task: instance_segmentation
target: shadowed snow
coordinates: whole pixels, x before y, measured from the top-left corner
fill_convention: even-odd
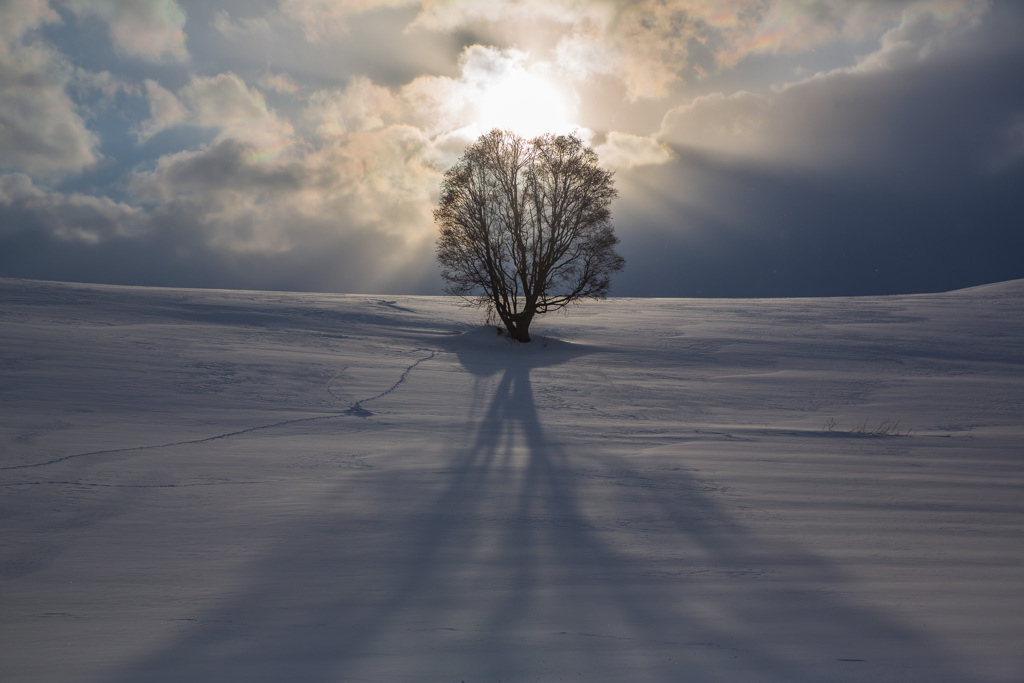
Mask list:
[[[512,343],[445,299],[125,288],[0,280],[0,642],[0,679],[7,681],[558,681],[1018,681],[1024,673],[1024,474],[1020,454],[1024,425],[1024,281],[936,295],[838,299],[713,300],[615,299],[538,320],[534,343]]]

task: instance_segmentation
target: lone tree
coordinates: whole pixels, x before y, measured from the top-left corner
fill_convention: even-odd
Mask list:
[[[472,304],[489,307],[500,319],[510,337],[520,342],[530,342],[529,326],[536,315],[554,311],[582,298],[605,298],[609,288],[611,274],[622,269],[625,261],[613,250],[618,241],[611,223],[610,203],[617,196],[612,173],[599,167],[596,153],[574,135],[543,135],[529,141],[511,132],[496,129],[480,137],[446,173],[434,218],[440,229],[437,252],[447,293],[459,296]]]

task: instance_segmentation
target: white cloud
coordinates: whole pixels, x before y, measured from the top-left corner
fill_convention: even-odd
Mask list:
[[[136,131],[137,138],[141,141],[145,141],[162,131],[185,122],[188,116],[188,111],[175,95],[152,79],[146,79],[144,83],[145,93],[149,103],[150,111],[150,117],[140,123]]]
[[[836,43],[856,44],[880,38],[888,32],[893,56],[900,29],[925,17],[938,26],[949,28],[968,23],[988,10],[988,0],[821,0],[632,0],[412,0],[279,0],[277,8],[267,16],[234,21],[222,10],[213,23],[226,37],[268,37],[272,24],[284,19],[300,27],[309,42],[323,43],[329,39],[359,40],[347,32],[352,19],[370,12],[407,7],[419,10],[405,33],[420,31],[451,33],[470,30],[482,40],[505,46],[529,44],[544,45],[535,56],[552,61],[564,75],[584,81],[596,76],[612,76],[622,83],[628,100],[661,99],[674,94],[682,84],[733,67],[752,55],[809,53],[816,48]]]
[[[602,164],[613,169],[626,169],[638,166],[663,164],[673,159],[674,155],[670,148],[659,141],[649,137],[615,131],[611,131],[606,137],[605,142],[595,148]]]
[[[405,112],[405,106],[398,95],[388,88],[375,85],[368,77],[355,77],[344,90],[318,91],[309,98],[304,116],[313,126],[317,135],[322,138],[336,138],[351,132],[378,129],[402,119]]]
[[[596,76],[612,76],[623,85],[628,100],[661,99],[675,93],[681,84],[733,67],[752,55],[807,53],[819,47],[837,43],[853,44],[881,38],[886,32],[924,16],[940,26],[956,26],[987,11],[988,0],[895,0],[883,3],[876,0],[627,0],[422,0],[279,0],[277,9],[266,16],[234,21],[222,10],[213,23],[226,37],[268,36],[272,25],[283,19],[298,25],[309,42],[323,44],[329,39],[360,40],[347,32],[353,18],[375,11],[408,7],[418,10],[415,18],[406,28],[406,35],[420,31],[447,33],[469,31],[496,46],[532,44],[539,58],[551,60],[564,75],[584,81]]]
[[[59,22],[60,18],[59,14],[52,9],[47,2],[40,2],[36,0],[6,0],[0,3],[0,44],[4,49],[10,42],[19,40],[24,34],[45,24]]]
[[[970,3],[954,0],[932,0],[912,4],[901,13],[898,23],[882,35],[880,49],[861,58],[853,71],[866,71],[890,69],[909,66],[926,60],[945,47],[952,38],[977,26],[983,14],[987,12],[990,3],[986,0]]]
[[[341,3],[334,0],[279,0],[279,10],[282,16],[298,24],[308,41],[315,43],[347,32],[349,18],[369,11],[384,8],[394,8],[419,4],[414,0],[347,0]]]
[[[403,123],[417,128],[428,138],[473,139],[492,127],[512,128],[527,136],[545,132],[568,132],[576,129],[588,135],[574,120],[577,103],[571,89],[558,88],[551,73],[552,65],[542,62],[528,62],[526,54],[517,50],[474,45],[463,50],[458,61],[460,72],[458,77],[423,75],[398,88],[388,88],[374,83],[366,77],[354,77],[344,89],[320,90],[308,98],[305,119],[320,137],[338,137],[354,131],[377,129],[389,125]]]
[[[516,22],[552,22],[565,25],[576,25],[593,22],[605,23],[608,16],[614,12],[617,3],[606,0],[439,0],[424,0],[420,3],[420,11],[412,26],[438,31],[449,31],[474,25]]]
[[[99,161],[98,139],[87,127],[67,89],[76,77],[76,71],[63,55],[34,35],[33,31],[47,23],[59,21],[59,16],[44,3],[21,0],[0,3],[0,167],[32,173],[57,173],[81,170]]]
[[[293,131],[290,123],[278,117],[276,113],[268,108],[264,97],[259,91],[248,87],[242,79],[233,73],[228,72],[210,77],[195,76],[178,94],[190,111],[189,122],[200,127],[220,128],[220,138],[227,137],[242,140],[264,149],[286,145],[292,139]]]
[[[728,96],[718,93],[698,97],[688,104],[669,110],[664,116],[659,138],[676,146],[710,150],[732,154],[756,155],[764,151],[764,146],[772,142],[763,135],[768,119],[768,111],[774,104],[779,94],[765,96],[742,91]]]
[[[319,148],[296,144],[289,154],[272,157],[261,156],[256,148],[237,140],[225,139],[199,150],[164,156],[152,171],[134,173],[128,189],[137,200],[149,205],[155,223],[180,232],[189,252],[212,254],[226,261],[274,256],[284,262],[294,257],[305,263],[335,261],[334,272],[319,274],[323,285],[350,291],[385,291],[399,282],[422,283],[432,272],[433,224],[431,214],[441,173],[426,161],[431,143],[418,129],[405,125],[392,125],[369,131],[357,131],[323,141]]]
[[[184,30],[186,15],[176,0],[59,0],[76,14],[97,16],[107,24],[110,37],[115,49],[127,55],[153,61],[183,61],[189,58]]]
[[[261,40],[265,41],[270,39],[274,33],[269,19],[265,17],[246,18],[234,21],[226,10],[221,9],[216,12],[212,24],[215,29],[225,37],[231,39]]]
[[[259,79],[258,84],[262,89],[284,94],[295,94],[300,90],[300,86],[293,81],[287,74],[281,73],[273,73],[268,71],[261,75]]]
[[[134,172],[129,181],[130,194],[157,215],[173,210],[180,219],[201,223],[202,247],[226,253],[288,253],[332,231],[361,236],[350,244],[370,244],[366,235],[386,236],[394,248],[387,260],[407,268],[432,244],[434,231],[432,213],[442,173],[479,133],[479,104],[489,88],[503,84],[506,78],[527,74],[542,75],[546,66],[528,64],[524,53],[474,45],[462,53],[459,77],[422,76],[401,87],[387,88],[365,77],[354,77],[344,88],[319,90],[308,96],[302,118],[305,139],[267,107],[262,95],[233,73],[196,78],[174,95],[152,81],[145,83],[153,114],[140,131],[142,137],[176,124],[214,127],[220,132],[210,145],[161,157],[152,170]],[[621,166],[660,162],[669,152],[652,139],[615,133],[607,137],[606,152]]]
[[[176,95],[149,78],[143,83],[150,108],[150,117],[139,124],[135,133],[140,141],[145,141],[157,133],[177,125],[191,125],[218,130],[218,139],[234,139],[242,141],[264,151],[284,148],[293,142],[294,131],[292,125],[269,108],[263,95],[258,90],[248,87],[240,77],[230,71],[210,77],[194,76]]]
[[[986,0],[896,0],[884,3],[871,0],[631,0],[627,2],[584,2],[577,0],[467,0],[444,2],[427,0],[421,4],[420,14],[412,26],[441,31],[487,27],[514,43],[533,32],[540,21],[561,25],[560,38],[553,50],[556,62],[566,73],[582,79],[597,75],[612,75],[620,79],[630,100],[664,98],[686,79],[699,78],[720,69],[733,67],[751,55],[803,53],[836,42],[856,43],[890,33],[889,40],[897,41],[899,30],[926,18],[944,30],[970,23],[988,9]],[[512,25],[520,34],[508,35]]]
[[[578,97],[572,88],[558,81],[552,64],[540,61],[530,61],[527,54],[514,49],[501,49],[490,46],[474,45],[466,48],[459,57],[460,75],[456,78],[437,76],[421,76],[400,89],[400,96],[409,122],[424,130],[431,137],[456,133],[467,138],[474,138],[494,127],[509,129],[527,138],[546,132],[563,133],[575,131],[588,138],[591,134],[577,122]]]

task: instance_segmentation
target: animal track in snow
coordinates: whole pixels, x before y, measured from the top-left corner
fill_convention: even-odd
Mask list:
[[[399,379],[389,388],[375,396],[357,401],[348,408],[344,413],[364,417],[370,417],[373,413],[362,407],[362,404],[379,399],[395,391],[401,384],[405,382],[409,374],[420,364],[434,358],[437,352],[430,349],[430,355],[416,361],[404,370]],[[428,350],[426,349],[416,349],[419,350]]]
[[[374,414],[361,405],[379,399],[393,392],[405,382],[412,370],[422,363],[434,358],[437,351],[429,350],[431,354],[417,360],[405,369],[397,381],[384,391],[374,396],[357,401],[343,411],[329,414],[288,420],[242,429],[207,437],[150,445],[98,450],[72,454],[41,462],[4,466],[0,467],[1,471],[37,468],[56,464],[77,458],[153,450],[181,446],[195,445],[296,424],[334,419],[345,416],[369,417]],[[330,388],[330,384],[347,368],[343,368],[328,381],[328,393],[337,398]],[[416,351],[425,351],[429,349],[416,349]]]

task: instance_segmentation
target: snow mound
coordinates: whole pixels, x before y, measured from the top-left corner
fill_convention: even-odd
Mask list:
[[[520,343],[508,337],[504,329],[491,325],[485,325],[473,328],[461,334],[456,338],[454,346],[466,349],[493,350],[506,350],[510,353],[525,354],[554,353],[570,351],[577,345],[559,339],[534,334],[530,343]]]
[[[558,365],[597,350],[591,346],[536,334],[532,335],[532,341],[524,344],[511,339],[500,329],[492,325],[486,325],[473,328],[449,340],[443,345],[450,351],[455,353],[464,369],[475,375],[488,375],[512,368],[531,368]]]

